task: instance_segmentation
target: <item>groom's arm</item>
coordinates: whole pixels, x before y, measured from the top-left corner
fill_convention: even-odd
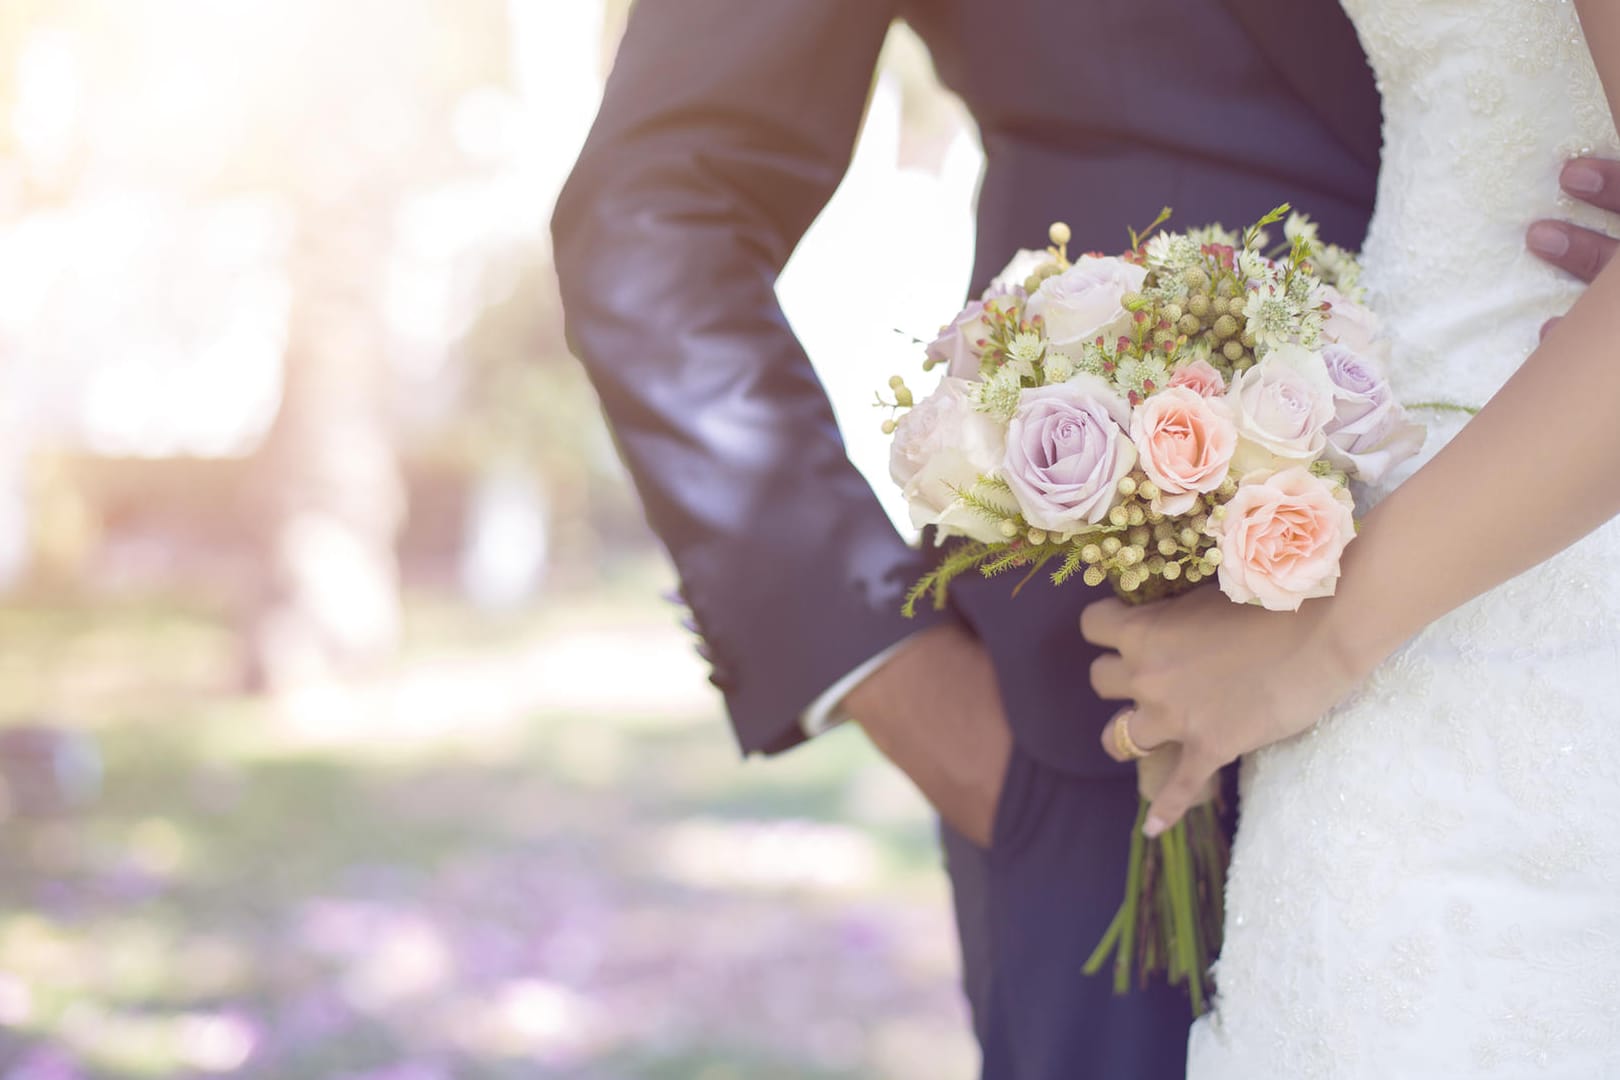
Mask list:
[[[833,192],[847,166],[893,6],[886,0],[642,0],[634,9],[593,130],[557,205],[552,230],[569,338],[592,378],[654,528],[670,552],[744,752],[778,752],[802,740],[801,717],[822,694],[905,638],[919,636],[851,692],[851,711],[874,732],[906,731],[884,747],[902,747],[896,759],[954,824],[981,839],[989,828],[983,790],[1000,782],[1000,762],[982,744],[1006,733],[984,651],[946,615],[929,612],[912,622],[899,614],[904,589],[924,570],[923,559],[896,534],[868,486],[848,461],[827,398],[776,300],[774,282],[800,237]],[[851,265],[850,303],[863,302],[870,268]],[[955,748],[951,731],[990,731]],[[971,781],[938,781],[967,770]],[[952,708],[960,721],[938,718]]]

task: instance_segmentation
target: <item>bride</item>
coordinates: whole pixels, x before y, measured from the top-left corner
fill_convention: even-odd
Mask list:
[[[1213,589],[1144,609],[1105,600],[1086,610],[1086,638],[1110,649],[1091,672],[1100,695],[1134,702],[1124,721],[1138,746],[1177,745],[1180,765],[1149,813],[1150,835],[1173,823],[1222,764],[1244,756],[1242,819],[1233,857],[1217,1008],[1191,1032],[1190,1078],[1620,1076],[1620,506],[1620,264],[1606,270],[1538,348],[1540,324],[1569,305],[1577,288],[1523,252],[1519,240],[1530,219],[1559,213],[1549,163],[1582,152],[1620,150],[1611,116],[1620,97],[1620,4],[1600,0],[1345,0],[1385,95],[1385,147],[1376,214],[1365,250],[1365,285],[1393,346],[1392,378],[1403,401],[1481,407],[1476,415],[1434,412],[1426,454],[1363,499],[1374,507],[1347,553],[1337,595],[1285,616],[1233,605]]]

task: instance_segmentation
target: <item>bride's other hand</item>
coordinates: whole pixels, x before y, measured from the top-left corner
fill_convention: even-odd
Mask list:
[[[1588,283],[1606,266],[1620,247],[1620,242],[1604,233],[1559,220],[1540,220],[1530,226],[1525,239],[1529,250],[1545,261]],[[1565,165],[1560,174],[1560,187],[1571,197],[1610,213],[1620,215],[1620,161],[1586,157],[1573,159]],[[1544,328],[1543,334],[1557,319]]]
[[[1145,830],[1152,837],[1179,820],[1198,800],[1210,777],[1243,754],[1303,732],[1345,697],[1377,662],[1357,655],[1332,622],[1333,604],[1309,601],[1296,613],[1277,613],[1234,603],[1215,588],[1201,588],[1176,599],[1135,607],[1113,598],[1091,604],[1083,612],[1081,630],[1087,641],[1111,650],[1092,663],[1091,681],[1100,698],[1133,702],[1128,732],[1142,750],[1177,743],[1181,751],[1177,768],[1152,803]],[[1104,749],[1118,760],[1120,756],[1110,728],[1101,733]]]

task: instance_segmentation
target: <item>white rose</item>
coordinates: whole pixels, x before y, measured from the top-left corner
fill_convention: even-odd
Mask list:
[[[1325,429],[1335,416],[1335,389],[1321,354],[1293,344],[1273,349],[1255,366],[1234,376],[1226,400],[1232,408],[1240,437],[1232,468],[1240,475],[1255,469],[1270,469],[1309,464],[1321,456],[1326,448]]]
[[[1323,323],[1322,334],[1328,341],[1339,344],[1361,355],[1372,355],[1381,332],[1380,322],[1370,309],[1350,299],[1331,286],[1323,285],[1315,298],[1318,303],[1326,302],[1330,306]]]
[[[1004,541],[995,524],[959,499],[958,491],[974,490],[980,479],[994,472],[1004,456],[1005,430],[1001,422],[974,409],[968,380],[946,376],[934,392],[900,417],[891,443],[890,472],[907,501],[914,527],[938,526],[938,539],[959,535],[987,542]],[[1017,513],[1014,503],[979,489],[975,494],[1006,505],[1009,513]]]
[[[1026,303],[1025,312],[1029,318],[1042,317],[1046,337],[1057,347],[1073,346],[1099,337],[1110,338],[1125,332],[1131,317],[1120,302],[1126,293],[1141,290],[1147,270],[1117,258],[1084,256],[1061,274],[1046,279]]]
[[[1037,272],[1056,265],[1056,257],[1048,250],[1020,249],[1006,266],[992,281],[980,299],[986,299],[1016,293],[1022,295],[1027,280]]]

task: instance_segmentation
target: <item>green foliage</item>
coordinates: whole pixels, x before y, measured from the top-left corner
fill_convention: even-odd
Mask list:
[[[909,590],[902,606],[902,614],[908,618],[915,618],[917,603],[925,597],[931,597],[934,610],[942,610],[946,607],[948,585],[963,573],[979,567],[1005,549],[1008,545],[969,541],[958,546],[933,569],[921,577]]]
[[[1269,212],[1249,227],[1244,233],[1244,247],[1251,249],[1255,249],[1259,241],[1260,235],[1266,226],[1276,223],[1285,219],[1292,209],[1291,204],[1283,203]]]
[[[1076,574],[1082,572],[1085,565],[1081,555],[1082,545],[1078,543],[1071,543],[1068,547],[1063,563],[1053,574],[1051,579],[1054,585],[1062,585],[1072,578]]]
[[[1162,225],[1169,220],[1172,215],[1172,207],[1164,206],[1156,218],[1143,230],[1139,234],[1136,229],[1130,227],[1129,232],[1131,244],[1131,250],[1139,250],[1144,242]]]

